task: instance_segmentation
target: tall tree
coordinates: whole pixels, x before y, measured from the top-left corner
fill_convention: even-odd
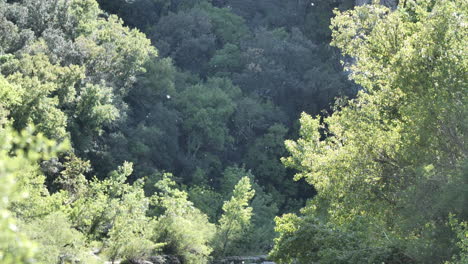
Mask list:
[[[333,43],[347,55],[355,57],[355,62],[349,66],[352,78],[363,87],[357,99],[337,105],[334,115],[322,118],[303,114],[301,121],[301,139],[285,143],[292,156],[284,159],[285,164],[299,170],[296,179],[304,178],[317,189],[318,195],[301,218],[287,216],[278,221],[279,236],[273,255],[286,264],[296,258],[325,263],[377,262],[442,263],[461,252],[453,241],[457,237],[448,225],[450,213],[464,221],[468,219],[466,207],[466,172],[467,98],[466,53],[467,30],[466,25],[468,1],[409,1],[406,6],[392,12],[387,8],[377,4],[360,7],[341,13],[333,20]],[[341,243],[341,233],[348,234],[360,243],[349,243],[350,247],[333,246],[334,250],[322,245],[303,247],[297,251],[287,251],[305,240],[324,239],[332,243]],[[317,232],[303,233],[304,225],[312,225]]]
[[[250,223],[250,221],[252,214],[252,209],[249,205],[250,200],[254,197],[255,191],[251,189],[250,179],[247,177],[242,177],[234,188],[231,199],[223,204],[223,214],[220,219],[217,234],[216,242],[219,248],[219,253],[222,257],[226,254],[230,244],[235,240],[241,238]]]

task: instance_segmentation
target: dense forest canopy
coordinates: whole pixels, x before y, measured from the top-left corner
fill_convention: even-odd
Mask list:
[[[468,192],[467,131],[468,117],[467,0],[381,0],[294,0],[0,0],[0,263],[175,263],[194,264],[213,263],[233,255],[267,255],[277,263],[468,263]]]

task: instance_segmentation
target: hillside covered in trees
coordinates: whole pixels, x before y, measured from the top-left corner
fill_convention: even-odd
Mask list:
[[[317,263],[427,263],[468,264],[468,97],[468,0],[408,0],[404,1],[312,0],[0,0],[0,264],[59,263],[166,263],[201,264],[214,263],[229,256],[266,255],[276,263],[312,264]]]

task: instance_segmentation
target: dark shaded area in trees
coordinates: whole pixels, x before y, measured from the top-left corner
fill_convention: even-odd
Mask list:
[[[158,49],[160,57],[146,67],[148,72],[140,77],[135,87],[125,99],[129,106],[128,119],[119,125],[117,133],[110,130],[103,143],[111,149],[107,153],[91,156],[97,170],[107,171],[124,160],[135,161],[137,176],[150,174],[157,170],[173,171],[186,185],[205,184],[218,189],[219,176],[226,167],[237,164],[251,170],[259,184],[272,194],[282,211],[294,210],[303,200],[313,194],[312,189],[292,181],[293,172],[285,169],[279,159],[285,155],[283,140],[294,136],[297,118],[302,111],[318,115],[322,109],[327,109],[337,96],[353,96],[355,89],[341,69],[339,53],[328,45],[330,38],[329,22],[333,8],[350,8],[353,1],[231,1],[112,1],[100,0],[100,5],[105,10],[119,15],[127,25],[138,28],[146,34]]]

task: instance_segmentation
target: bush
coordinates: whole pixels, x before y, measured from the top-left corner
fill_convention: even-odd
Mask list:
[[[21,224],[21,226],[24,230],[25,234],[34,242],[38,244],[40,249],[36,254],[35,258],[42,263],[61,263],[65,262],[70,263],[98,263],[96,258],[93,257],[90,252],[91,250],[87,248],[83,234],[72,228],[65,214],[60,212],[56,212],[41,218],[37,219],[30,222]]]

